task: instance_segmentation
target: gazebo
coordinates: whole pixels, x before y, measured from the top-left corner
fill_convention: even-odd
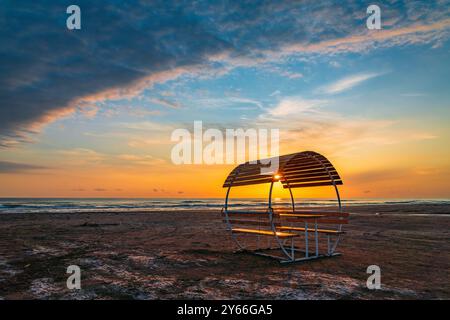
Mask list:
[[[348,213],[342,212],[342,206],[338,188],[343,183],[337,171],[330,161],[321,154],[310,151],[305,151],[242,164],[233,169],[226,179],[223,185],[227,190],[224,206],[222,210],[223,220],[227,224],[227,229],[240,250],[278,259],[281,263],[302,261],[340,255],[336,250],[341,236],[344,232],[341,227],[348,222]],[[230,202],[230,191],[235,187],[255,185],[257,184],[269,184],[267,207],[263,208],[240,210],[234,209]],[[300,207],[301,203],[296,203],[292,189],[297,188],[310,188],[313,187],[333,187],[336,195],[335,206],[316,209],[309,207]],[[288,189],[290,196],[290,207],[276,207],[272,199],[273,185],[279,181],[284,189]],[[299,240],[303,242],[302,247],[297,246]],[[274,161],[278,161],[278,166],[272,166]],[[320,241],[321,235],[326,241]],[[272,171],[271,167],[278,167]],[[313,241],[309,238],[313,234]],[[265,244],[264,238],[268,239]]]

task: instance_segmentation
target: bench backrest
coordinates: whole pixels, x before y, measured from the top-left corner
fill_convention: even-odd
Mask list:
[[[320,210],[296,210],[294,214],[291,210],[280,210],[275,213],[279,214],[283,221],[292,222],[310,222],[315,220],[308,219],[304,219],[301,217],[296,217],[295,214],[319,215],[321,217],[317,219],[318,225],[324,224],[328,224],[333,225],[337,224],[339,225],[344,224],[348,224],[349,213],[345,212],[334,211]]]
[[[269,230],[271,229],[271,223],[269,213],[266,211],[252,211],[237,210],[233,211],[227,211],[229,223],[234,226],[245,226],[260,227]],[[282,225],[276,221],[277,214],[273,215],[274,225],[277,226]],[[225,213],[223,210],[222,215],[223,222],[227,222]]]

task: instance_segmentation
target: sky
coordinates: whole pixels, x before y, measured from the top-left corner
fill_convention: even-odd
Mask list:
[[[323,154],[335,165],[345,184],[340,188],[344,198],[450,198],[450,129],[450,58],[450,1],[94,1],[0,1],[0,197],[224,197],[223,182],[235,164],[174,164],[171,158],[173,130],[181,128],[192,130],[194,121],[202,121],[205,129],[267,128],[280,130],[280,154],[311,150]],[[75,3],[81,8],[81,30],[68,30],[66,7]],[[368,30],[366,7],[376,3],[381,9],[381,30]],[[331,188],[308,188],[294,191],[297,197],[333,197]],[[268,185],[233,190],[240,197],[265,197]],[[289,196],[277,185],[276,195]]]

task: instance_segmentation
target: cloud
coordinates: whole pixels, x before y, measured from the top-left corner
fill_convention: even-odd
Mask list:
[[[434,133],[419,130],[410,123],[406,128],[400,125],[404,119],[399,120],[385,119],[372,119],[359,116],[351,116],[329,111],[332,101],[306,99],[301,97],[289,97],[281,100],[274,109],[270,109],[249,125],[264,128],[278,128],[280,132],[280,145],[287,149],[282,153],[286,153],[297,150],[319,150],[328,154],[343,154],[350,151],[379,146],[381,147],[403,143],[411,143],[439,138]]]
[[[413,25],[371,32],[367,30],[361,34],[345,36],[313,43],[295,43],[286,45],[283,49],[279,51],[278,55],[291,55],[297,53],[308,53],[335,54],[345,52],[362,52],[372,49],[389,47],[415,44],[440,43],[449,37],[450,19],[446,18],[434,23],[426,23],[421,24],[416,22]]]
[[[279,96],[281,94],[280,90],[276,90],[269,95],[271,97],[275,96]]]
[[[259,101],[254,99],[236,96],[226,96],[222,97],[212,97],[197,99],[195,101],[195,107],[200,108],[210,109],[214,108],[218,109],[219,108],[229,108],[245,110],[250,109],[264,109],[263,104]]]
[[[229,46],[226,42],[210,33],[207,28],[191,19],[185,8],[171,8],[166,2],[145,4],[139,1],[130,1],[126,4],[115,5],[107,1],[80,1],[76,4],[82,9],[82,29],[78,31],[68,31],[65,25],[65,6],[53,1],[24,1],[4,5],[2,27],[0,33],[0,100],[2,104],[0,111],[0,136],[4,146],[27,140],[28,135],[38,132],[43,125],[73,113],[79,104],[133,95],[156,82],[166,81],[190,72],[194,66],[201,64],[207,55],[218,52]]]
[[[363,74],[358,74],[346,77],[324,87],[320,91],[327,94],[335,94],[340,93],[344,91],[349,90],[358,85],[370,79],[381,75],[381,73],[367,73]]]
[[[408,168],[389,168],[385,169],[374,169],[366,171],[354,173],[347,176],[347,180],[353,183],[373,183],[379,181],[387,181],[394,180],[398,181],[409,177],[413,174],[412,170]]]
[[[152,102],[163,106],[166,107],[174,109],[178,109],[181,108],[181,104],[178,102],[171,101],[167,99],[162,99],[154,98],[150,100]]]
[[[269,110],[269,115],[277,117],[281,117],[293,115],[297,115],[315,110],[318,106],[322,105],[326,102],[322,100],[310,100],[304,99],[297,97],[289,97],[281,100],[275,108]]]
[[[0,32],[0,146],[5,147],[28,141],[48,123],[70,115],[84,105],[106,100],[132,97],[155,84],[185,77],[191,78],[220,76],[238,67],[249,67],[283,61],[285,57],[361,52],[382,47],[429,43],[436,47],[448,38],[449,20],[447,11],[440,8],[446,4],[409,2],[395,3],[383,7],[383,16],[389,23],[386,29],[370,33],[364,26],[366,4],[356,0],[337,5],[333,2],[320,4],[312,0],[299,3],[289,1],[261,2],[250,4],[243,2],[228,3],[226,7],[220,2],[187,2],[155,1],[149,2],[130,0],[119,3],[103,0],[94,1],[81,0],[77,2],[82,12],[82,30],[68,31],[65,25],[65,5],[71,2],[39,1],[11,1],[2,5],[2,18]],[[288,77],[299,77],[300,73],[280,70]],[[95,110],[87,110],[86,115],[94,117]]]
[[[80,148],[72,148],[74,149],[58,150],[55,155],[61,155],[63,159],[64,164],[67,166],[84,166],[82,167],[88,166],[99,165],[103,163],[107,159],[106,155],[90,149]]]
[[[148,155],[142,155],[126,154],[122,154],[117,156],[118,159],[122,160],[123,163],[135,166],[135,165],[150,166],[155,166],[165,164],[165,161],[162,159],[156,158],[152,156]]]
[[[142,121],[140,122],[135,122],[131,123],[129,122],[123,123],[119,123],[118,122],[117,127],[121,128],[134,130],[141,131],[160,131],[165,132],[174,130],[176,128],[172,125],[168,124],[164,124],[152,121]]]
[[[12,162],[6,161],[0,161],[0,173],[17,173],[33,171],[39,170],[48,169],[48,167],[41,166],[23,163]]]

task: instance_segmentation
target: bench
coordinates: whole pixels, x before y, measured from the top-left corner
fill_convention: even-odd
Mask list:
[[[309,210],[297,211],[297,210],[292,213],[281,213],[284,212],[288,212],[287,210],[285,211],[278,211],[277,213],[284,221],[291,222],[301,222],[310,221],[311,217],[317,216],[317,224],[335,224],[339,225],[344,224],[348,224],[349,213],[347,213],[336,211],[313,211]]]
[[[276,228],[280,230],[295,231],[300,231],[305,232],[306,230],[306,228],[300,227],[280,226]],[[342,234],[346,232],[342,231],[329,229],[317,229],[318,234],[319,233],[330,234]],[[317,231],[313,228],[308,228],[308,231],[314,232]]]
[[[231,171],[223,183],[223,187],[227,189],[224,206],[222,210],[222,219],[227,225],[227,230],[232,234],[232,238],[239,248],[255,254],[275,258],[284,263],[302,261],[339,255],[335,251],[340,238],[342,225],[348,223],[349,214],[341,212],[341,201],[338,188],[343,182],[336,169],[329,160],[322,155],[312,151],[304,151],[240,164]],[[340,211],[327,207],[326,209],[314,208],[299,209],[296,205],[292,190],[299,188],[316,188],[319,187],[332,187],[336,193],[336,204]],[[249,208],[235,207],[229,204],[231,188],[249,186],[270,183],[268,190],[268,203],[266,209],[255,205]],[[284,189],[288,189],[293,209],[284,207],[276,208],[277,204],[272,202],[272,193],[274,184],[281,184]],[[327,250],[319,253],[319,234],[326,236]],[[314,233],[315,250],[313,255],[309,255],[309,237],[310,233]],[[304,250],[296,247],[294,243],[304,233]],[[260,236],[267,236],[268,246],[263,248],[260,244]],[[278,247],[273,248],[272,239],[276,240]],[[270,254],[274,250],[281,250],[281,254]],[[295,256],[300,251],[304,256]],[[252,236],[240,236],[238,235],[254,235]]]
[[[276,236],[280,238],[288,238],[297,237],[300,235],[295,233],[283,232],[277,231],[276,233],[272,231],[268,230],[246,229],[248,228],[234,228],[230,230],[235,233],[241,233],[254,234],[268,236]]]

